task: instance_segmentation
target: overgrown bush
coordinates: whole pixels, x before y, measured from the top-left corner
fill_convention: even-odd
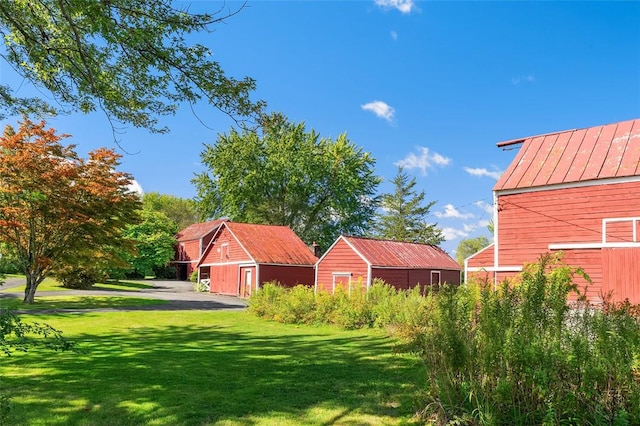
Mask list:
[[[538,263],[527,267],[517,282],[503,282],[496,291],[471,284],[457,288],[445,286],[432,300],[434,310],[424,325],[405,335],[410,348],[423,359],[428,375],[423,414],[425,420],[438,424],[458,423],[491,425],[498,424],[640,424],[640,384],[637,368],[640,340],[640,327],[637,319],[632,316],[628,304],[605,304],[604,309],[588,305],[573,282],[573,277],[583,272],[561,264],[558,258],[547,255],[540,258]],[[567,302],[571,293],[577,294],[578,302]]]
[[[299,285],[292,288],[284,288],[274,283],[266,283],[249,298],[249,310],[260,317],[285,323],[332,324],[348,329],[368,327],[385,327],[390,326],[399,327],[399,322],[420,317],[420,313],[426,311],[426,299],[420,293],[418,288],[408,292],[396,291],[393,287],[377,279],[366,293],[360,283],[353,283],[350,292],[338,288],[334,295],[323,292],[314,293],[313,287]]]
[[[190,279],[191,282],[196,283],[198,282],[198,270],[194,270],[191,274],[189,279]]]

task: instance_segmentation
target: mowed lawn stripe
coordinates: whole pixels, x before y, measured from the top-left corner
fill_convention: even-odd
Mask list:
[[[409,423],[414,411],[414,395],[424,376],[414,357],[393,354],[393,340],[380,330],[345,331],[333,327],[293,326],[260,320],[245,312],[183,311],[138,311],[134,312],[97,312],[80,314],[24,316],[25,320],[43,321],[64,331],[65,335],[79,342],[82,353],[53,353],[39,350],[2,359],[0,388],[13,394],[12,424],[163,425],[199,425],[400,424]]]

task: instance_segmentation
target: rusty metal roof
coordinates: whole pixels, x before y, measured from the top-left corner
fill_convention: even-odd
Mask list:
[[[575,129],[498,143],[499,148],[522,142],[517,155],[494,187],[495,191],[527,188],[611,178],[627,177],[640,175],[640,118],[616,123],[582,129]]]
[[[460,265],[443,250],[436,246],[431,245],[387,240],[370,239],[361,237],[343,236],[342,238],[350,245],[374,267],[422,268],[425,269],[448,269],[461,270]]]
[[[197,240],[214,231],[224,222],[228,219],[219,219],[215,220],[206,222],[193,224],[184,229],[180,231],[176,235],[176,239],[180,242],[190,241],[193,240]]]
[[[224,226],[226,226],[254,260],[256,263],[271,264],[306,265],[314,265],[318,259],[298,236],[288,226],[262,225],[230,222],[226,222]]]

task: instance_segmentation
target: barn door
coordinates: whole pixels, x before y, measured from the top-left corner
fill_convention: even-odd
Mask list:
[[[628,299],[631,304],[640,304],[640,248],[636,247],[626,248],[602,248],[602,271],[603,275],[602,284],[602,295],[612,294],[612,301],[620,302]]]
[[[251,295],[253,286],[253,268],[249,267],[250,268],[240,268],[239,284],[239,289],[238,293],[240,297],[248,297]]]

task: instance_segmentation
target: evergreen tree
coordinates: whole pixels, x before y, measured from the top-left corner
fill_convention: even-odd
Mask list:
[[[415,177],[411,178],[400,166],[395,178],[390,181],[394,186],[394,192],[381,195],[380,210],[377,215],[374,227],[373,236],[377,238],[438,245],[445,240],[441,230],[436,224],[429,224],[426,219],[431,208],[437,201],[432,201],[423,206],[425,195],[424,190],[418,193],[415,189],[416,181]]]

